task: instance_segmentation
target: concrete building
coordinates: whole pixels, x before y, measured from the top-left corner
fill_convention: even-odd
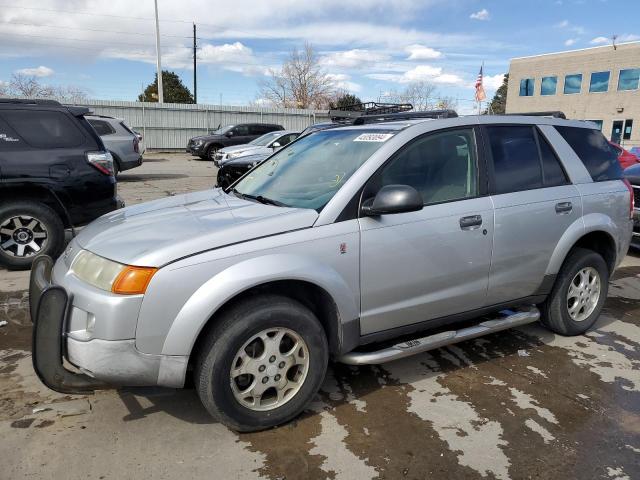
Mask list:
[[[568,118],[595,121],[601,128],[606,137],[628,149],[640,146],[640,41],[620,44],[614,49],[613,45],[511,59],[506,109],[507,113],[546,111],[563,111]]]

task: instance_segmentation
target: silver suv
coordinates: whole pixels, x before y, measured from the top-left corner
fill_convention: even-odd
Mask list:
[[[93,127],[101,138],[105,146],[110,152],[113,158],[116,173],[138,167],[143,163],[143,156],[144,150],[140,149],[141,136],[128,127],[124,120],[117,118],[101,115],[87,115],[85,117]]]
[[[33,361],[41,380],[52,389],[71,394],[110,385],[156,385],[181,388],[191,374],[204,407],[217,419],[238,431],[259,430],[288,421],[300,413],[319,390],[329,359],[356,365],[381,363],[455,342],[539,320],[556,333],[577,336],[591,327],[602,310],[611,274],[628,250],[632,228],[630,187],[622,181],[616,154],[593,124],[540,117],[476,116],[433,120],[400,120],[347,126],[316,132],[288,145],[226,189],[212,189],[133,206],[103,216],[80,232],[56,263],[44,256],[36,260],[31,279],[31,309],[35,324]]]

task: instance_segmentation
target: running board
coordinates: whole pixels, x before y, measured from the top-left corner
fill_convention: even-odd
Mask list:
[[[540,311],[534,306],[519,311],[503,310],[498,318],[486,320],[476,325],[458,330],[441,332],[436,334],[400,343],[377,351],[363,352],[353,351],[339,357],[337,361],[344,364],[355,365],[380,364],[406,357],[456,343],[493,333],[535,322],[540,319]]]

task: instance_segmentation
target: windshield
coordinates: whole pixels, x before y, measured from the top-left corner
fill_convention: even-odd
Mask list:
[[[268,199],[275,203],[298,208],[321,210],[355,171],[396,132],[381,130],[350,129],[348,130],[328,130],[315,133],[300,139],[262,163],[236,184],[234,190],[237,194]]]
[[[279,132],[272,132],[263,135],[257,138],[250,142],[249,143],[250,145],[259,146],[267,146],[270,142],[279,137],[283,134]]]
[[[229,125],[219,128],[212,133],[214,134],[222,135],[224,134],[231,130],[234,126],[235,125]]]

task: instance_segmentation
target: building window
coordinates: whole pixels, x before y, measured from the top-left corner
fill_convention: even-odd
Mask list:
[[[556,75],[551,77],[543,77],[541,85],[541,95],[546,96],[551,95],[555,95],[557,90],[557,79]]]
[[[630,140],[631,138],[633,123],[633,119],[627,119],[625,122],[623,133],[623,140]]]
[[[595,93],[602,92],[607,92],[608,90],[610,75],[609,70],[604,72],[595,72],[591,74],[591,78],[590,83],[589,92]]]
[[[564,90],[564,94],[578,94],[581,92],[582,74],[574,74],[565,76]]]
[[[532,78],[528,78],[526,79],[521,79],[520,84],[520,96],[533,96],[534,94],[534,90],[535,80]]]
[[[640,67],[635,69],[630,69],[620,70],[618,85],[618,91],[634,90],[638,89],[640,81]]]
[[[587,120],[585,121],[591,122],[597,125],[598,129],[602,131],[603,124],[603,120]]]

